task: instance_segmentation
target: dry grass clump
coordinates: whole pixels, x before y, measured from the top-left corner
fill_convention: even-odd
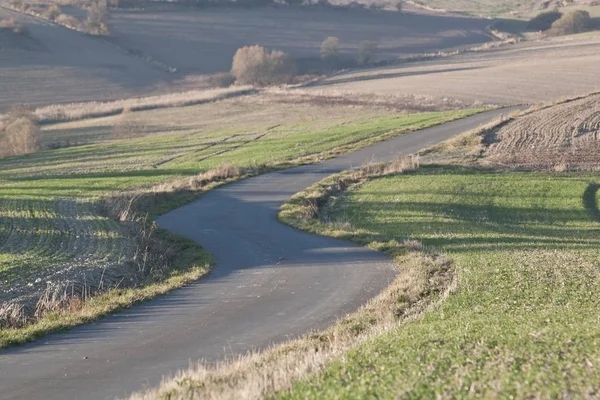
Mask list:
[[[37,151],[39,148],[40,131],[38,121],[34,113],[24,106],[15,106],[9,113],[0,130],[0,156],[19,155],[26,154]]]
[[[354,347],[403,323],[416,319],[433,304],[444,299],[454,288],[455,278],[454,268],[447,257],[423,250],[421,242],[406,240],[400,241],[354,230],[347,224],[338,224],[334,236],[352,240],[384,252],[393,257],[402,272],[390,286],[356,312],[341,319],[330,328],[322,332],[310,333],[298,339],[275,346],[265,351],[251,354],[210,366],[200,363],[172,378],[166,379],[158,389],[132,395],[135,400],[161,398],[172,399],[263,399],[289,388],[292,382],[320,372],[328,365]],[[331,182],[352,179],[365,179],[387,173],[397,173],[418,167],[418,158],[407,157],[385,165],[372,165],[328,179],[296,195],[295,201],[284,207],[285,215],[282,219],[296,227],[304,228],[305,214],[297,205],[301,203],[318,205],[312,219],[314,231],[331,235],[331,223],[317,219],[333,192]]]
[[[74,120],[101,117],[121,114],[126,109],[132,111],[139,111],[150,110],[160,108],[181,107],[206,103],[233,97],[248,95],[257,93],[258,91],[247,86],[241,86],[227,89],[199,90],[175,93],[105,102],[90,102],[53,105],[39,108],[35,110],[35,114],[41,123],[51,122],[70,121]]]
[[[253,46],[246,46],[237,50],[233,58],[231,73],[239,84],[248,85],[264,86],[291,83],[296,75],[296,68],[294,60],[288,55],[282,51],[274,50],[270,51],[261,46],[255,45]]]

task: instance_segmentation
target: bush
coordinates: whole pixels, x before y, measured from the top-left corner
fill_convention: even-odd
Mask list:
[[[4,156],[9,155],[19,155],[33,152],[39,150],[39,143],[40,131],[37,119],[33,113],[29,109],[24,106],[16,106],[8,113],[8,118],[0,135],[0,155]]]
[[[207,82],[210,87],[217,88],[226,88],[230,86],[234,83],[236,79],[230,72],[222,72],[224,73],[219,73],[209,76]]]
[[[97,0],[93,2],[88,10],[87,15],[86,30],[89,34],[96,35],[104,35],[109,33],[108,21],[109,19],[109,12],[107,4],[105,0]]]
[[[61,14],[54,20],[57,24],[65,26],[72,29],[78,30],[82,27],[81,26],[80,22],[75,17],[65,14]]]
[[[589,13],[587,11],[577,10],[566,14],[552,24],[551,29],[547,32],[551,35],[566,35],[579,33],[587,31],[592,28],[592,20]]]
[[[60,16],[62,12],[61,13],[61,8],[56,4],[50,4],[52,5],[48,6],[44,12],[44,16],[50,20],[54,20]]]
[[[327,62],[334,62],[339,59],[340,51],[340,39],[336,37],[327,37],[322,43],[320,49],[321,58]]]
[[[264,86],[276,84],[290,83],[293,79],[296,73],[296,69],[294,61],[288,55],[281,51],[269,51],[263,47],[258,45],[246,46],[237,50],[233,58],[231,73],[236,79],[237,83]]]
[[[375,61],[375,54],[378,47],[377,43],[368,41],[364,41],[359,44],[358,51],[358,56],[357,60],[359,65],[367,65]]]
[[[538,31],[545,31],[551,28],[553,23],[561,18],[563,14],[558,11],[547,11],[540,14],[530,20],[527,26],[527,30]]]

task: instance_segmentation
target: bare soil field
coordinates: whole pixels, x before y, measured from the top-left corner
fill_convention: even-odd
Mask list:
[[[87,100],[110,100],[157,93],[198,86],[198,82],[185,77],[229,70],[234,52],[244,45],[259,44],[284,50],[297,57],[319,58],[319,47],[325,36],[336,35],[342,40],[341,53],[354,57],[360,41],[369,40],[379,42],[381,58],[397,57],[402,54],[437,50],[467,44],[479,43],[491,40],[484,30],[489,21],[483,19],[383,12],[364,10],[298,9],[272,8],[250,9],[212,9],[194,10],[175,8],[176,11],[152,12],[113,12],[111,35],[105,38],[94,37],[64,28],[34,17],[23,15],[0,8],[0,18],[13,18],[30,32],[22,37],[8,37],[6,33],[0,33],[0,112],[17,103],[25,103],[37,106]],[[167,73],[166,66],[177,68],[177,73]]]
[[[486,152],[484,161],[488,163],[508,165],[512,167],[570,169],[576,169],[597,170],[600,166],[600,93],[588,97],[563,103],[533,112],[519,118],[489,135],[487,139],[489,146]]]
[[[156,83],[170,78],[169,74],[154,68],[140,59],[131,56],[98,38],[92,37],[27,16],[22,15],[0,8],[0,18],[14,18],[30,31],[28,37],[8,38],[4,34],[0,41],[0,111],[4,111],[16,103],[27,103],[33,105],[43,105],[88,100],[113,99],[135,96],[151,90]]]
[[[445,97],[468,101],[478,101],[497,104],[512,104],[523,103],[536,104],[587,93],[600,88],[600,80],[598,76],[600,61],[600,35],[593,33],[583,35],[510,45],[502,48],[437,59],[382,68],[355,71],[334,76],[312,85],[312,90],[333,90],[377,94],[420,94],[441,98]]]
[[[489,20],[463,17],[347,9],[266,7],[255,9],[211,9],[193,10],[176,8],[169,12],[115,12],[112,18],[113,33],[110,40],[125,48],[139,50],[144,54],[176,68],[183,74],[202,74],[229,70],[233,53],[242,46],[257,44],[286,51],[296,58],[319,57],[320,44],[328,36],[340,37],[342,54],[355,57],[360,41],[374,41],[379,43],[379,58],[393,58],[403,54],[413,54],[490,41],[485,29],[489,24]]]

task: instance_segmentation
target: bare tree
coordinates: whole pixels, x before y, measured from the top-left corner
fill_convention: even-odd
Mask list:
[[[368,41],[364,41],[359,44],[358,51],[358,55],[357,60],[359,65],[367,65],[375,61],[375,54],[379,45],[375,42]]]
[[[330,63],[335,62],[339,60],[340,52],[340,39],[336,37],[330,36],[325,39],[322,43],[320,49],[321,58],[325,61]]]
[[[39,148],[39,143],[40,131],[37,119],[33,113],[25,106],[18,105],[9,112],[7,120],[0,134],[0,155],[4,156],[9,155],[16,155],[25,154],[37,151]]]
[[[104,35],[109,33],[108,21],[110,17],[108,7],[106,0],[96,0],[92,2],[92,3],[87,12],[87,19],[86,24],[87,32],[93,35]]]

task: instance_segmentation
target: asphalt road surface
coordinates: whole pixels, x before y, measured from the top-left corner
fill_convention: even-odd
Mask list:
[[[54,334],[35,343],[0,352],[0,399],[109,399],[158,384],[162,377],[202,359],[208,362],[260,348],[300,335],[310,330],[325,327],[339,317],[355,310],[387,285],[396,275],[391,261],[381,254],[346,242],[300,232],[276,222],[276,214],[281,204],[294,194],[331,174],[374,161],[390,160],[489,122],[510,110],[495,110],[442,125],[403,135],[328,161],[267,174],[233,183],[211,191],[192,203],[159,218],[160,226],[197,241],[216,257],[216,266],[208,277],[167,295],[63,334]]]

